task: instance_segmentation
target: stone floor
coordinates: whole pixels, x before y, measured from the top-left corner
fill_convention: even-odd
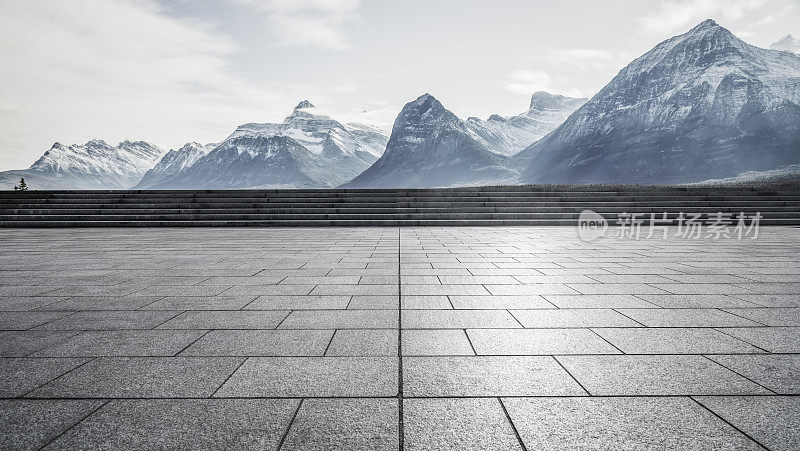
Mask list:
[[[0,243],[0,449],[55,448],[476,449],[698,449],[800,449],[800,228],[763,228],[757,240],[668,239],[579,241],[574,228],[126,229],[3,230]]]

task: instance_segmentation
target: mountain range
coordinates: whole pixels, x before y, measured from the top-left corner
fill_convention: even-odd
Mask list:
[[[664,41],[628,65],[599,92],[550,134],[517,155],[518,165],[524,167],[520,181],[526,183],[681,183],[733,176],[745,171],[763,171],[800,162],[800,56],[788,52],[763,49],[747,44],[710,19],[686,33]]]
[[[390,131],[367,124],[339,122],[304,99],[281,123],[250,123],[241,125],[221,142],[212,144],[189,143],[168,153],[149,143],[124,141],[115,147],[97,139],[83,145],[64,146],[58,142],[27,170],[0,172],[0,183],[9,187],[25,177],[33,189],[152,189],[392,187],[426,187],[534,183],[691,183],[794,168],[800,163],[800,58],[797,39],[787,35],[766,50],[746,43],[710,19],[683,34],[666,40],[625,67],[591,99],[570,98],[543,92],[534,93],[528,111],[514,116],[491,115],[485,120],[471,117],[463,121],[428,93],[404,105]]]

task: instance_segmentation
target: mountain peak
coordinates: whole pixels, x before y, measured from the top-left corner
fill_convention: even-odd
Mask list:
[[[692,32],[703,31],[708,29],[719,28],[723,28],[717,24],[713,19],[706,19],[691,30]]]
[[[769,48],[773,50],[789,51],[795,53],[800,54],[800,38],[795,38],[792,34],[788,34],[783,37],[777,41],[771,44]]]
[[[561,95],[553,94],[543,91],[537,91],[532,95],[529,110],[563,109],[568,108],[575,109],[587,100],[583,98],[574,98]]]
[[[312,103],[307,100],[303,100],[293,109],[297,110],[298,109],[315,108],[315,107]]]

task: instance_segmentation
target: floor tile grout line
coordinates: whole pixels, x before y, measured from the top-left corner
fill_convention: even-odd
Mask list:
[[[194,340],[193,340],[176,353],[171,356],[174,357],[178,356],[183,352],[189,348],[191,346],[196,343],[211,332],[212,330],[213,329],[208,329]]]
[[[397,276],[398,290],[397,288],[398,298],[398,367],[398,393],[397,397],[398,405],[398,450],[403,451],[405,447],[404,436],[404,400],[403,371],[402,326],[402,276],[401,263],[402,259],[401,252],[401,228],[397,227],[397,243],[398,247],[397,252],[398,263]]]
[[[294,423],[297,416],[301,408],[305,398],[301,398],[297,406],[285,431],[280,440],[276,449],[279,451],[282,449]]]
[[[57,380],[66,376],[76,370],[98,359],[98,357],[89,357],[86,361],[74,367],[56,377],[55,377],[44,383],[39,385],[23,394],[18,398],[25,398],[29,395],[37,390],[46,386],[52,383]]]
[[[687,397],[693,401],[701,407],[731,427],[738,432],[743,435],[762,448],[766,450],[770,450],[757,440],[718,414],[698,400],[696,398],[697,395],[691,395]]]
[[[726,328],[718,327],[711,327],[711,329],[724,335],[735,339],[762,351],[768,354],[773,354],[773,352],[759,346],[746,340],[736,336],[727,333],[723,330],[719,330]],[[764,327],[769,327],[768,325]]]
[[[596,331],[594,330],[595,328],[588,327],[587,329],[596,335],[615,349],[619,351],[622,355],[628,355],[624,351],[612,343]],[[639,329],[641,328],[637,328],[635,329]]]
[[[327,354],[329,350],[335,336],[339,329],[334,329],[323,353],[322,354],[323,357],[327,356]]]
[[[232,371],[208,397],[208,399],[213,399],[219,391],[231,378],[251,357],[244,357],[237,367]]]
[[[558,356],[552,355],[554,356],[551,356],[566,373],[574,380],[589,397],[593,396],[591,392],[568,370],[557,357]]]
[[[780,395],[780,394],[769,388],[737,371],[711,358],[707,355],[701,355],[703,357],[724,369],[730,371],[748,381],[768,391],[773,395]]]
[[[473,343],[468,333],[466,328],[464,329],[462,329],[472,350],[473,354],[473,355],[477,356],[478,355],[475,348]]]
[[[520,434],[509,413],[503,401],[502,397],[498,397],[497,399],[506,418],[509,423],[520,446],[523,451],[527,451],[527,447],[522,439]]]
[[[618,308],[612,308],[609,310],[611,310],[625,317],[638,324],[642,327],[645,328],[649,328],[646,325],[638,321],[622,312],[618,311],[622,309]]]
[[[75,427],[97,412],[108,404],[113,400],[107,399],[98,406],[90,411],[76,422],[56,436],[40,447],[39,449],[44,449],[53,443],[66,434]]]

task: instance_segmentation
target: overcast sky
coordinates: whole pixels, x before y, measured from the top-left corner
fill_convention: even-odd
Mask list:
[[[302,98],[344,120],[367,119],[391,122],[403,104],[428,91],[461,117],[519,113],[527,108],[531,93],[537,90],[576,96],[591,96],[631,60],[664,39],[684,32],[709,16],[750,43],[765,47],[787,34],[800,35],[800,2],[796,0],[561,0],[555,1],[499,0],[0,0],[0,170],[27,167],[56,141],[69,144],[100,138],[115,144],[124,139],[145,140],[169,149],[189,141],[212,142],[221,140],[242,122],[281,121]]]

